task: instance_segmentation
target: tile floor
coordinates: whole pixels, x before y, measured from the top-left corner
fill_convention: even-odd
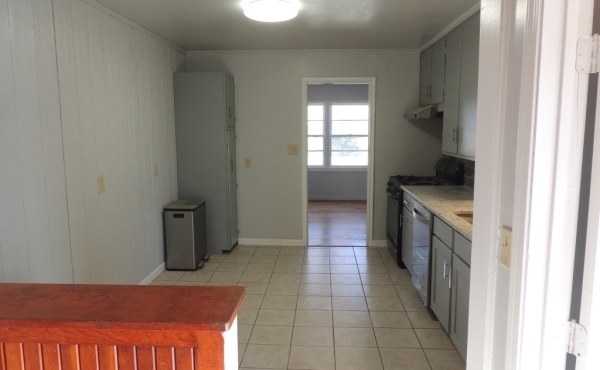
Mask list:
[[[152,283],[171,285],[235,285],[247,287],[247,296],[238,317],[239,360],[241,369],[328,369],[443,370],[465,369],[465,364],[439,323],[429,316],[411,284],[409,273],[398,268],[386,249],[357,247],[262,247],[238,246],[228,255],[213,255],[203,269],[195,272],[164,272]]]

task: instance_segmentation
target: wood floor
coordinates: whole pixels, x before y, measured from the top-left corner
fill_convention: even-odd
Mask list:
[[[366,246],[366,231],[367,227],[366,208],[366,201],[308,201],[308,246]]]

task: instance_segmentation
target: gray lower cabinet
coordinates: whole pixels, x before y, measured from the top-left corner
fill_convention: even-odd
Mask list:
[[[462,357],[466,360],[468,329],[469,305],[470,275],[470,268],[461,258],[454,254],[452,261],[452,298],[450,312],[451,312],[450,337]]]
[[[174,73],[174,99],[176,131],[177,169],[179,198],[185,200],[204,200],[206,204],[206,230],[208,254],[220,254],[224,251],[232,249],[238,241],[237,184],[235,113],[235,97],[233,77],[224,73]]]
[[[434,234],[432,238],[431,284],[430,307],[439,320],[443,328],[447,331],[461,356],[466,360],[469,308],[470,268],[471,242],[455,231],[438,218],[434,216]]]
[[[451,271],[452,255],[452,251],[438,238],[434,234],[432,244],[431,275],[431,283],[430,306],[431,308],[446,331],[450,330],[450,313],[451,291],[449,280],[449,276]]]

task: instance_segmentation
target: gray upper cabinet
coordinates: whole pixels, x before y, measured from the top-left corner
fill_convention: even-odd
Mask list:
[[[461,56],[460,94],[459,117],[458,154],[464,156],[474,158],[475,153],[477,110],[478,73],[479,51],[480,17],[478,12],[476,15],[470,18],[464,23],[462,33]]]
[[[433,45],[425,50],[421,53],[420,80],[420,105],[436,104],[444,102],[444,83],[445,67],[445,39],[441,39]]]
[[[234,78],[224,73],[174,73],[174,95],[178,184],[179,198],[183,200],[206,200],[207,245],[209,254],[219,254],[232,248],[238,240],[236,157],[235,112]]]
[[[459,99],[461,64],[461,50],[462,28],[460,27],[448,34],[446,38],[446,67],[445,82],[446,86],[443,121],[443,129],[442,152],[449,154],[457,154],[458,148],[457,146],[456,133],[459,123]]]
[[[471,159],[475,159],[476,124],[477,118],[477,96],[478,74],[480,17],[478,12],[453,30],[446,37],[446,58],[445,81],[444,112],[443,135],[442,149],[443,153]]]
[[[429,48],[421,53],[420,68],[420,88],[419,105],[426,105],[431,104],[430,92],[431,76],[432,48]]]
[[[452,296],[450,334],[452,340],[461,356],[466,360],[468,328],[469,306],[470,276],[470,267],[460,258],[454,253],[452,263]]]
[[[446,39],[442,38],[432,46],[431,78],[430,97],[430,104],[439,104],[444,102],[445,73],[446,51]]]

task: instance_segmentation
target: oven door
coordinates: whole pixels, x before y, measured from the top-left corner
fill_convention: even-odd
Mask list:
[[[394,248],[398,246],[399,225],[400,205],[401,201],[400,196],[388,190],[387,193],[387,217],[386,230],[388,237],[394,245]]]

